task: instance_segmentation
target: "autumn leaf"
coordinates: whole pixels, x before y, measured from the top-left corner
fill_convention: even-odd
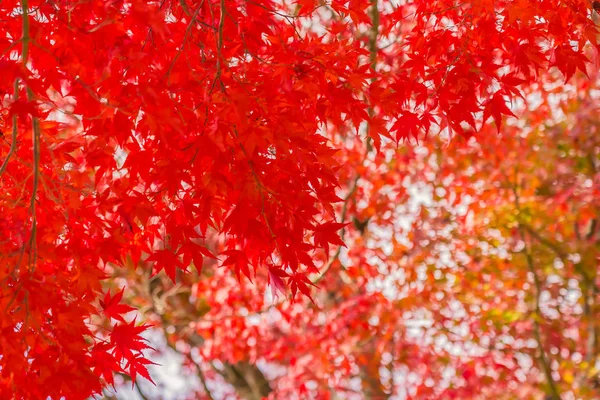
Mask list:
[[[250,273],[249,265],[249,261],[246,255],[243,251],[239,250],[228,250],[221,253],[221,255],[228,257],[222,262],[221,267],[232,265],[236,276],[239,282],[242,273],[252,282],[252,277]]]
[[[391,128],[391,132],[395,132],[395,140],[398,142],[406,140],[412,137],[413,138],[418,139],[419,131],[421,126],[421,122],[417,114],[407,111],[403,111]]]
[[[586,65],[589,61],[587,57],[580,51],[576,51],[569,45],[564,45],[557,48],[553,56],[554,60],[553,65],[557,67],[563,74],[565,78],[565,84],[575,73],[577,69],[587,75]]]
[[[109,385],[114,385],[114,373],[119,367],[119,362],[110,352],[110,346],[105,343],[96,343],[93,348],[91,354],[94,359],[96,364],[94,370],[95,374],[104,379]]]
[[[500,133],[502,124],[502,114],[511,116],[516,117],[508,107],[507,108],[505,97],[501,92],[497,92],[484,104],[483,121],[484,123],[490,116],[493,118],[497,128],[498,133]]]
[[[111,296],[110,291],[106,292],[104,299],[100,301],[100,304],[103,309],[104,313],[107,317],[115,319],[121,322],[126,323],[122,315],[135,310],[136,309],[125,304],[119,304],[122,300],[125,288],[122,288],[121,292],[116,292],[114,296]]]
[[[299,274],[295,274],[290,276],[289,281],[290,287],[292,294],[292,298],[294,298],[299,290],[303,295],[307,296],[310,300],[314,302],[313,298],[311,297],[310,290],[310,286],[315,286],[305,275]]]
[[[176,272],[178,268],[183,270],[187,270],[186,269],[178,255],[172,251],[167,249],[160,250],[156,250],[150,257],[148,257],[147,261],[154,262],[154,273],[158,273],[163,269],[167,275],[171,280],[172,282],[176,282]]]
[[[286,288],[285,282],[281,279],[290,276],[285,272],[275,267],[271,267],[273,268],[269,268],[269,282],[276,296],[278,293],[285,294]]]
[[[345,246],[338,233],[337,232],[341,229],[348,225],[350,223],[338,223],[331,221],[316,226],[314,229],[315,234],[314,239],[315,246],[324,248],[326,254],[329,254],[329,244],[332,244],[341,246]]]
[[[155,350],[147,344],[147,340],[143,338],[140,334],[146,331],[150,326],[146,324],[135,326],[135,319],[129,323],[120,323],[114,326],[110,334],[110,343],[114,345],[115,347],[114,353],[116,357],[124,357],[127,361],[131,360],[135,357],[134,353],[138,353],[147,349]]]
[[[149,381],[154,385],[157,384],[152,380],[148,371],[146,365],[159,365],[149,360],[140,355],[127,361],[127,365],[123,368],[128,371],[132,381],[132,387],[136,381],[138,373],[140,375]]]

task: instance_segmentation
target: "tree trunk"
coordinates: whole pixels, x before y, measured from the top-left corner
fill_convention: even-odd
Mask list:
[[[223,369],[219,371],[219,372],[227,382],[233,386],[238,394],[243,398],[247,400],[260,400],[269,395],[272,389],[271,388],[268,381],[258,367],[252,364],[241,362],[234,364],[225,364]]]

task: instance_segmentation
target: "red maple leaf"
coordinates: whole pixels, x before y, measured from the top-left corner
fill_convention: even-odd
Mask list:
[[[128,371],[130,376],[132,380],[132,386],[135,384],[138,374],[140,375],[155,385],[155,383],[152,379],[147,369],[146,365],[159,365],[141,356],[143,355],[138,355],[128,361],[124,369]]]
[[[105,294],[104,299],[100,301],[100,304],[103,309],[104,314],[108,317],[112,318],[124,323],[126,322],[121,315],[136,310],[132,307],[124,304],[119,304],[123,296],[124,292],[124,287],[120,292],[116,292],[114,296],[111,296],[110,290]]]
[[[289,277],[289,275],[284,271],[278,268],[274,267],[270,267],[268,271],[269,283],[271,286],[275,295],[279,293],[285,294],[286,285],[282,278]]]
[[[315,302],[314,301],[310,293],[310,286],[317,286],[311,282],[305,274],[297,273],[292,275],[289,279],[290,288],[292,293],[292,299],[296,296],[298,290],[304,295],[308,297],[311,301]]]
[[[348,225],[350,223],[337,223],[332,221],[318,225],[314,229],[315,233],[314,238],[314,242],[315,246],[324,248],[326,254],[329,254],[329,244],[339,245],[346,247],[344,243],[337,232],[341,229]]]
[[[511,116],[516,117],[512,112],[506,105],[506,101],[502,93],[503,92],[496,92],[485,104],[483,116],[483,122],[485,123],[490,116],[492,116],[497,127],[498,133],[500,133],[502,122],[502,114]]]
[[[134,352],[138,353],[146,349],[154,349],[147,344],[147,340],[140,335],[141,333],[146,331],[150,326],[146,324],[135,326],[135,319],[129,323],[120,323],[114,326],[110,335],[110,343],[115,346],[115,356],[119,358],[124,358],[128,361],[134,357]]]
[[[240,273],[241,272],[252,282],[252,277],[250,273],[249,265],[249,261],[245,252],[238,250],[237,249],[224,251],[222,254],[228,257],[221,263],[221,268],[229,265],[233,265],[235,274],[239,282],[241,276]]]
[[[154,273],[158,273],[163,269],[167,275],[171,280],[172,282],[176,282],[176,274],[177,268],[181,269],[185,271],[186,268],[179,256],[172,251],[168,249],[164,249],[160,250],[157,250],[146,260],[150,262],[154,262]]]

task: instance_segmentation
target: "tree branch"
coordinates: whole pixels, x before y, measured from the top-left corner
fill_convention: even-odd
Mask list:
[[[372,71],[376,71],[377,65],[377,56],[378,48],[377,43],[380,20],[380,13],[378,9],[378,0],[371,0],[371,16],[372,26],[369,33],[369,57]],[[340,221],[343,223],[347,215],[349,202],[353,197],[358,187],[358,183],[361,176],[357,173],[354,179],[350,190],[344,200]],[[325,275],[332,266],[339,258],[341,252],[342,246],[338,246],[336,252],[327,263],[320,274],[312,280],[312,284],[317,284]],[[372,148],[371,142],[372,138],[367,135],[366,144],[366,148],[363,161],[364,162]],[[343,242],[346,230],[345,226],[340,232],[340,237]],[[370,118],[374,115],[374,109],[369,105],[368,112]],[[346,277],[349,283],[350,279],[344,274]],[[371,79],[372,84],[375,79]]]
[[[353,184],[350,190],[344,199],[344,203],[342,209],[340,220],[343,223],[345,220],[347,215],[349,202],[354,195],[358,187],[358,182],[360,178],[360,174],[357,174],[354,179]],[[339,257],[341,253],[342,246],[338,246],[336,252],[330,259],[317,277],[312,280],[312,284],[317,284],[324,277],[327,272]],[[346,228],[344,227],[340,232],[340,237],[343,242],[346,232]]]
[[[541,234],[528,224],[523,222],[519,222],[520,226],[531,236],[535,239],[540,243],[552,251],[564,262],[568,259],[568,254],[560,248],[560,246],[548,239],[544,238]]]
[[[17,126],[18,119],[16,113],[12,119],[12,139],[9,151],[4,161],[0,167],[0,175],[2,175],[7,167],[10,160],[16,150],[17,144],[17,135],[18,131]],[[14,101],[18,101],[19,78],[16,78],[14,85]]]
[[[235,388],[240,397],[250,400],[260,400],[268,396],[272,390],[268,381],[260,369],[253,364],[242,362],[238,362],[235,364],[224,363],[224,370],[215,370],[220,373],[227,382]]]
[[[516,211],[517,211],[517,221],[520,238],[523,243],[524,247],[523,251],[525,255],[529,272],[533,275],[534,286],[535,290],[535,306],[533,323],[535,339],[540,353],[539,358],[547,382],[549,387],[551,398],[554,400],[561,400],[561,396],[552,376],[552,370],[548,358],[544,349],[539,320],[542,316],[540,305],[540,298],[542,291],[542,285],[538,275],[537,270],[525,237],[525,228],[521,221],[521,213],[520,198],[517,190],[518,180],[518,170],[516,173],[517,179],[511,187],[513,192]]]
[[[217,69],[215,77],[211,86],[210,93],[213,91],[217,81],[220,81],[221,76],[222,72],[222,59],[223,57],[222,52],[224,40],[223,36],[224,32],[224,24],[226,13],[225,4],[225,0],[220,0],[220,15],[219,24],[217,32],[217,58],[216,69]],[[224,91],[224,86],[221,80],[221,87]]]
[[[144,393],[139,385],[138,381],[134,382],[134,385],[138,392],[140,396],[143,400],[150,400]]]

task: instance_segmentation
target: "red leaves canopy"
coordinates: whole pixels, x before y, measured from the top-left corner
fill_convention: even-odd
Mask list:
[[[334,221],[346,138],[370,123],[369,135],[378,152],[395,142],[445,129],[469,136],[491,115],[500,131],[503,115],[513,115],[505,103],[520,95],[520,88],[545,75],[549,67],[556,66],[567,80],[578,70],[586,70],[585,44],[596,44],[596,32],[587,1],[470,1],[448,5],[446,1],[378,2],[375,12],[364,2],[336,0],[326,5],[305,0],[292,6],[269,1],[61,1],[21,0],[0,3],[1,186],[0,203],[0,355],[0,398],[85,398],[112,381],[110,370],[147,377],[142,327],[124,321],[122,315],[131,309],[120,303],[123,292],[107,293],[98,305],[102,279],[120,268],[143,268],[166,272],[174,282],[193,263],[197,269],[216,247],[224,267],[249,277],[267,270],[273,286],[309,295],[315,257],[342,243],[336,233],[343,225]],[[310,17],[319,22],[307,28]]]

